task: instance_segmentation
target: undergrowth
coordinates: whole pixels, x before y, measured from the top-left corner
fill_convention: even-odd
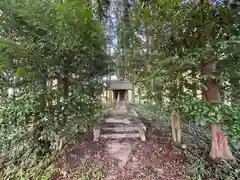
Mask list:
[[[72,180],[103,180],[104,178],[104,167],[101,166],[94,163],[88,162],[86,162],[76,170],[74,170],[69,177]]]
[[[189,180],[234,180],[240,177],[240,151],[232,144],[230,139],[230,144],[231,150],[235,158],[235,161],[213,161],[208,157],[210,146],[210,131],[208,128],[200,126],[194,122],[188,121],[182,121],[181,124],[183,143],[186,144],[186,148],[185,152],[188,158],[185,164],[186,178]],[[171,132],[170,120],[168,115],[165,110],[162,106],[152,105],[136,105],[135,109],[138,113],[140,117],[149,122],[158,128],[162,128],[167,129]]]
[[[89,119],[87,126],[82,126],[83,129],[74,126],[77,124],[70,123],[64,128],[75,130],[75,135],[69,130],[70,136],[70,140],[64,143],[64,147],[61,149],[54,149],[46,145],[47,141],[43,141],[39,140],[33,138],[31,134],[23,134],[21,138],[20,134],[17,138],[15,131],[19,133],[19,131],[25,127],[15,126],[19,129],[13,129],[9,132],[3,131],[3,126],[0,132],[5,135],[0,137],[1,141],[5,143],[0,147],[0,180],[26,180],[30,179],[35,180],[49,180],[53,178],[57,174],[59,174],[59,170],[55,165],[56,160],[61,156],[62,152],[69,148],[68,145],[73,146],[81,141],[82,135],[87,133],[91,130],[94,123],[95,122],[103,118],[104,112],[110,105],[104,104],[95,112],[98,112],[94,115],[94,119]],[[94,179],[98,180],[102,179],[99,177],[102,177],[101,168],[97,167],[89,166],[81,170],[81,173],[76,174],[77,178],[73,177],[77,180],[90,180],[90,177],[94,177]]]

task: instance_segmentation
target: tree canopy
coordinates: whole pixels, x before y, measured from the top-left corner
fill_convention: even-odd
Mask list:
[[[15,160],[14,164],[22,164],[23,168],[30,165],[28,162],[24,162],[25,157],[29,162],[28,156],[34,153],[39,155],[47,151],[45,149],[61,149],[64,144],[70,140],[74,140],[77,135],[86,131],[93,120],[97,117],[101,115],[101,107],[99,94],[103,91],[102,77],[106,75],[111,64],[111,59],[106,50],[106,37],[102,28],[100,19],[94,18],[94,12],[89,1],[80,0],[58,1],[60,0],[48,1],[9,0],[11,1],[0,1],[1,20],[0,24],[1,28],[0,34],[1,40],[0,54],[1,104],[0,117],[1,127],[0,131],[1,151],[3,156],[7,156],[11,160]],[[8,178],[11,178],[18,169],[13,169]],[[14,90],[10,98],[7,92],[9,89]],[[8,168],[13,167],[9,164]],[[22,156],[22,160],[18,158]]]
[[[102,117],[104,106],[101,100],[101,96],[105,89],[103,79],[112,73],[114,66],[120,70],[119,76],[123,79],[131,81],[134,85],[133,100],[136,105],[136,98],[159,109],[163,114],[168,115],[173,111],[177,111],[184,123],[189,122],[206,127],[211,124],[219,124],[230,139],[231,147],[239,148],[237,144],[240,138],[240,60],[240,32],[239,17],[236,13],[238,9],[231,0],[231,10],[226,2],[213,3],[209,1],[151,0],[147,1],[139,0],[122,0],[121,2],[101,0],[92,1],[86,0],[0,0],[0,141],[2,145],[0,149],[0,170],[2,158],[7,166],[5,170],[1,175],[7,179],[15,179],[45,176],[50,177],[51,168],[39,161],[48,163],[54,157],[54,153],[61,151],[65,145],[77,140],[78,136],[89,131],[92,127],[93,123]],[[114,16],[111,8],[114,4],[119,11]],[[49,168],[45,171],[45,166]]]

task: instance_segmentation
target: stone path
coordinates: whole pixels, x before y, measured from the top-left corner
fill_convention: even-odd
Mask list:
[[[118,116],[112,112],[111,116],[106,118],[101,127],[95,128],[93,135],[91,138],[69,152],[66,158],[72,173],[77,171],[78,177],[90,176],[86,180],[185,180],[183,173],[184,169],[183,162],[184,156],[183,151],[179,150],[174,153],[170,140],[171,132],[168,134],[157,131],[153,133],[151,128],[146,131],[146,126],[142,124],[140,120],[135,116],[129,116],[126,112],[122,114],[118,112]],[[90,173],[94,168],[93,167],[100,168],[102,175],[97,177]],[[59,179],[75,180],[74,176],[70,172],[70,175],[66,175],[66,177]],[[148,140],[146,141],[145,132]],[[85,172],[89,173],[85,176]]]
[[[140,138],[142,142],[146,140],[145,136],[146,128],[144,124],[137,118],[137,114],[134,110],[129,110],[125,107],[120,107],[117,109],[111,109],[107,112],[108,118],[104,119],[102,123],[95,126],[93,130],[93,141],[98,141],[102,138],[109,139],[113,139],[132,138]]]
[[[113,118],[107,118],[105,119],[105,123],[118,123],[131,124],[130,118],[115,118],[111,117]]]
[[[106,143],[106,150],[112,157],[117,159],[119,162],[118,161],[118,166],[119,168],[123,168],[126,164],[129,159],[131,153],[133,148],[133,143],[132,145],[129,141],[127,142],[121,142],[118,140],[108,140]]]
[[[67,160],[59,159],[59,172],[64,171],[66,176],[60,175],[54,180],[77,180],[81,179],[92,180],[186,180],[184,174],[185,170],[184,163],[186,159],[185,151],[180,149],[175,149],[172,147],[170,139],[171,135],[171,128],[169,132],[157,130],[157,129],[148,128],[147,137],[147,141],[144,142],[137,139],[106,140],[102,139],[96,142],[92,140],[92,136],[88,137],[70,151],[65,155],[61,157]],[[100,176],[96,174],[102,174]],[[67,164],[67,166],[63,164]],[[65,168],[69,167],[69,169]]]

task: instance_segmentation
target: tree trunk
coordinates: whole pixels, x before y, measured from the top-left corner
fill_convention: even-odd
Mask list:
[[[227,160],[230,159],[230,160],[234,159],[234,158],[228,146],[228,143],[227,138],[222,131],[218,125],[214,124],[212,126],[211,124],[212,138],[211,144],[210,157],[213,159],[223,159]]]
[[[138,92],[139,100],[139,104],[141,104],[141,94],[142,96],[141,92],[142,93],[140,88],[138,88]]]
[[[192,87],[192,93],[193,97],[197,97],[197,86],[196,82],[193,82]],[[194,78],[196,78],[196,69],[194,68],[192,68],[191,74],[192,78],[196,79]]]
[[[205,80],[204,81],[204,87],[202,90],[202,98],[213,104],[217,104],[221,102],[220,94],[220,90],[217,83],[216,78],[216,61],[215,57],[209,57],[206,61],[205,63],[203,59],[201,63],[202,67],[202,74],[207,76]],[[224,134],[220,128],[219,125],[213,124],[211,126],[212,136],[211,140],[212,144],[211,147],[210,154],[209,154],[212,159],[234,159],[229,149],[229,147],[227,141],[227,137],[224,136]],[[205,2],[204,0],[200,0],[201,14],[200,13],[202,28],[200,28],[200,47],[205,47],[207,42],[211,41],[212,39],[208,29],[207,24],[205,21],[205,13],[204,9],[205,5],[206,2],[208,6],[209,1]]]
[[[108,88],[106,86],[104,93],[105,91],[105,99],[106,103],[109,103],[109,99]]]
[[[134,104],[135,102],[135,84],[133,83],[132,82],[133,86],[132,93],[132,98],[131,96],[132,99],[131,100]]]
[[[180,118],[179,114],[174,111],[173,111],[171,115],[171,120],[172,132],[173,140],[176,142],[181,143],[181,135],[180,122]]]
[[[112,95],[112,90],[107,90],[109,91],[108,94],[109,103],[112,105],[113,101],[112,99],[113,93]],[[108,84],[112,83],[111,82],[111,76],[109,73],[108,78]]]
[[[156,98],[155,99],[156,103],[160,104],[160,106],[163,102],[163,89],[162,85],[156,85],[155,83],[154,92],[156,92]]]
[[[41,88],[40,103],[40,113],[44,113],[46,105],[46,100],[47,86],[47,79],[44,77],[42,77],[41,84]]]
[[[56,99],[56,111],[57,115],[56,116],[56,120],[57,124],[56,125],[62,124],[61,123],[60,119],[61,107],[60,96],[61,95],[57,94]],[[61,79],[62,78],[58,77],[57,84],[58,92],[61,92],[61,88],[62,90],[61,85]]]
[[[55,109],[53,103],[54,99],[52,98],[53,96],[51,95],[53,95],[52,91],[53,85],[53,81],[51,80],[49,80],[47,84],[49,85],[47,85],[48,87],[48,96],[47,100],[48,108],[50,115],[53,127],[56,127],[55,122]]]
[[[69,86],[69,79],[67,75],[66,73],[63,79],[63,89],[64,93],[63,91],[64,99],[64,104],[63,119],[63,125],[65,125],[68,119],[68,114],[66,114],[66,110],[68,109],[68,102]]]
[[[213,159],[234,159],[233,155],[232,154],[228,145],[227,137],[224,134],[219,125],[213,124],[211,126],[212,135],[211,144],[210,157]],[[205,99],[209,102],[213,104],[217,104],[221,102],[220,93],[220,92],[219,88],[217,84],[215,72],[216,68],[216,61],[213,59],[211,59],[204,65],[203,70],[204,75],[207,75],[206,79],[204,84],[207,88],[204,92]]]

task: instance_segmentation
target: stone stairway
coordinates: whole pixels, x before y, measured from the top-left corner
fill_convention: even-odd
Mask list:
[[[118,107],[117,109],[113,109],[109,110],[107,114],[107,118],[101,123],[103,124],[96,125],[94,129],[93,128],[94,141],[98,141],[100,139],[112,139],[133,138],[140,138],[142,142],[146,140],[145,134],[146,130],[146,126],[137,118],[137,113],[124,107]]]

